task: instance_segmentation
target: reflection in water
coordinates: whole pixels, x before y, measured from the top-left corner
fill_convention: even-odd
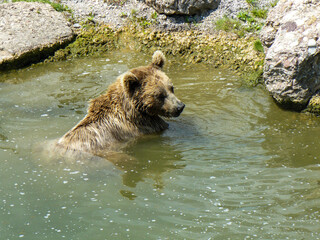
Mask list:
[[[182,162],[182,157],[179,151],[176,150],[158,135],[153,135],[151,136],[145,136],[137,139],[125,149],[124,153],[116,152],[108,152],[105,156],[106,160],[112,162],[117,169],[121,170],[122,181],[123,185],[130,188],[132,190],[124,189],[120,190],[121,195],[132,200],[136,198],[137,196],[132,189],[136,187],[139,182],[144,182],[148,179],[152,180],[153,188],[156,190],[160,190],[164,188],[163,175],[173,170],[181,169],[186,166]]]
[[[182,157],[181,152],[177,150],[164,138],[156,134],[155,135],[143,136],[123,145],[119,145],[119,151],[108,151],[99,156],[94,156],[90,154],[81,153],[80,155],[73,155],[69,158],[66,156],[60,156],[53,152],[50,144],[55,142],[54,141],[46,142],[46,143],[34,150],[34,157],[37,158],[42,157],[40,161],[46,165],[51,167],[58,166],[59,171],[66,168],[73,172],[77,171],[84,172],[93,172],[99,169],[112,169],[109,163],[112,163],[116,169],[120,170],[123,185],[130,188],[131,190],[126,189],[121,189],[120,192],[123,196],[132,199],[137,197],[135,193],[131,189],[135,188],[139,182],[144,182],[148,179],[152,179],[153,189],[160,190],[165,187],[163,180],[163,175],[173,170],[181,169],[185,167]]]
[[[14,145],[14,141],[11,141],[11,143],[8,137],[7,138],[7,134],[0,126],[0,149],[4,149],[6,151],[10,151],[14,153],[18,152],[17,151],[16,147]]]
[[[154,180],[154,188],[161,189],[165,186],[162,180],[162,175],[167,172],[172,170],[179,169],[183,168],[184,166],[181,162],[181,156],[180,152],[176,150],[164,141],[158,136],[149,136],[138,140],[132,147],[127,150],[129,154],[134,157],[128,161],[115,163],[117,167],[124,171],[123,176],[123,185],[130,187],[136,187],[137,183],[144,181],[147,178]]]
[[[7,140],[8,138],[4,135],[0,133],[0,140],[3,141]]]
[[[0,141],[4,141],[8,140],[8,139],[7,135],[6,137],[4,131],[0,125]]]

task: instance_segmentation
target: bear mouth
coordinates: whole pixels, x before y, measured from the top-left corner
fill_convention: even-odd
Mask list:
[[[184,110],[185,104],[181,103],[178,107],[173,110],[175,111],[167,112],[162,116],[167,117],[179,117],[183,110]]]

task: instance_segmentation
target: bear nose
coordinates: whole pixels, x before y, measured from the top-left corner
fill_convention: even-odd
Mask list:
[[[186,105],[182,102],[180,102],[177,109],[180,114],[183,110],[185,106]]]

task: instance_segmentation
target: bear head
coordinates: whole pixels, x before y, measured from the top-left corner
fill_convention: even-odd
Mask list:
[[[135,109],[136,109],[143,114],[147,114],[151,116],[155,116],[157,115],[167,117],[178,117],[183,110],[185,106],[174,94],[174,88],[172,83],[168,76],[162,71],[162,69],[165,63],[165,57],[161,51],[156,51],[152,57],[152,61],[150,65],[132,69],[123,75],[122,80],[124,91],[126,95],[134,105]]]

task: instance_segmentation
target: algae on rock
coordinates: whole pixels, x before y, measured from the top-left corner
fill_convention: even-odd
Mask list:
[[[243,77],[245,84],[254,86],[258,83],[257,79],[261,76],[262,72],[264,53],[253,49],[257,40],[254,35],[241,37],[235,34],[219,31],[214,35],[210,35],[203,32],[194,30],[174,31],[171,32],[154,30],[150,27],[147,28],[132,24],[130,27],[125,27],[120,30],[116,30],[104,25],[88,25],[80,30],[75,41],[67,46],[67,47],[56,52],[54,56],[46,61],[55,61],[68,59],[81,56],[95,56],[114,49],[127,48],[134,51],[141,51],[151,53],[156,50],[161,49],[167,56],[175,56],[181,58],[187,63],[194,64],[200,62],[211,65],[216,68],[219,67],[228,68],[233,70]]]
[[[309,102],[305,111],[308,112],[316,114],[316,115],[320,115],[320,93],[316,93],[318,94],[313,95]]]
[[[68,45],[66,48],[58,50],[55,55],[47,59],[46,61],[56,61],[70,59],[75,57],[92,56],[97,56],[103,53],[117,48],[117,45],[119,36],[119,32],[114,30],[107,26],[103,25],[88,25],[79,31],[75,40],[75,41]]]
[[[215,35],[209,35],[199,31],[191,30],[176,32],[167,32],[155,31],[151,29],[146,29],[143,31],[137,31],[137,29],[132,27],[126,30],[135,41],[135,47],[142,51],[146,51],[151,52],[157,49],[161,49],[166,55],[178,56],[188,63],[198,63],[200,62],[212,65],[214,67],[222,67],[229,68],[236,71],[244,77],[245,77],[252,73],[251,82],[245,81],[250,85],[257,85],[257,80],[262,74],[264,54],[263,52],[254,50],[254,44],[257,39],[253,36],[240,37],[234,34],[226,33],[221,31],[216,33]]]

